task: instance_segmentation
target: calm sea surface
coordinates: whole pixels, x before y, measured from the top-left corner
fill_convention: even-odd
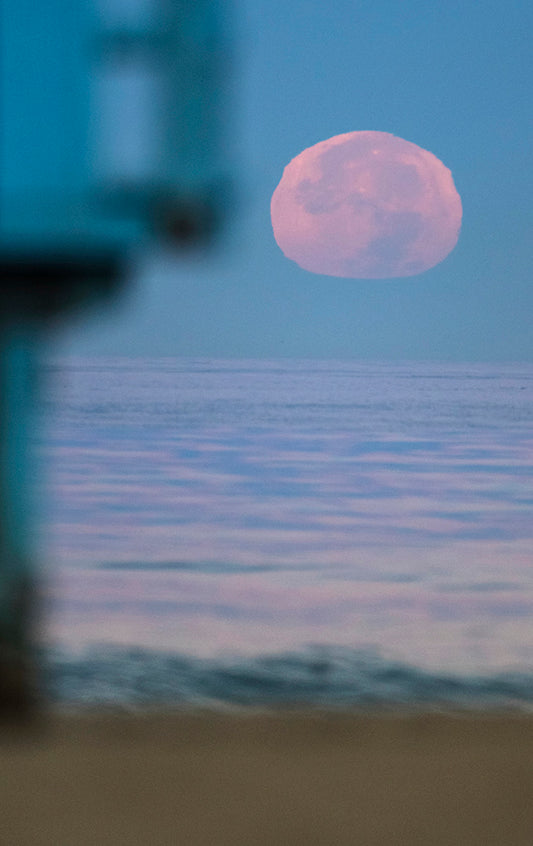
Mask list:
[[[46,366],[42,445],[46,483],[42,539],[46,608],[42,637],[49,654],[51,694],[63,702],[140,704],[163,700],[178,705],[244,705],[503,704],[530,707],[533,703],[533,368],[532,364],[471,365],[297,361],[226,361],[183,359],[67,359]]]

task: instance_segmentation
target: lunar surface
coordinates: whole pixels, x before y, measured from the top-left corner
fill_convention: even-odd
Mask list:
[[[428,270],[443,260],[456,245],[462,220],[462,206],[449,169],[431,153],[412,143],[388,133],[373,131],[358,131],[335,136],[306,149],[288,164],[272,197],[271,216],[275,240],[285,256],[306,270],[319,274],[356,278],[387,278],[412,276]]]

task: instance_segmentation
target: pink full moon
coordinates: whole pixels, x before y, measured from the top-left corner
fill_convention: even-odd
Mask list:
[[[341,277],[374,279],[412,276],[426,271],[445,259],[457,243],[462,217],[462,205],[450,171],[436,156],[415,144],[388,133],[376,131],[357,131],[338,135],[307,148],[287,165],[271,200],[271,219],[276,242],[286,257],[312,273]]]

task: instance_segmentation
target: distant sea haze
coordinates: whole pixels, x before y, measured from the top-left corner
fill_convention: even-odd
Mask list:
[[[41,540],[45,589],[45,618],[41,641],[49,656],[50,686],[58,700],[84,703],[165,700],[182,703],[266,705],[297,699],[308,704],[475,703],[528,707],[533,700],[533,364],[358,363],[346,361],[139,359],[52,360],[46,367],[43,432],[39,447],[45,472]]]

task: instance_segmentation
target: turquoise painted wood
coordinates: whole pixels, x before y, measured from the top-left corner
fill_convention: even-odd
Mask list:
[[[207,201],[219,203],[224,191],[225,168],[220,144],[224,86],[228,61],[226,45],[219,23],[218,4],[212,0],[63,0],[4,0],[0,7],[1,88],[0,93],[0,255],[28,251],[34,254],[100,250],[107,247],[124,249],[157,232],[157,226]]]

